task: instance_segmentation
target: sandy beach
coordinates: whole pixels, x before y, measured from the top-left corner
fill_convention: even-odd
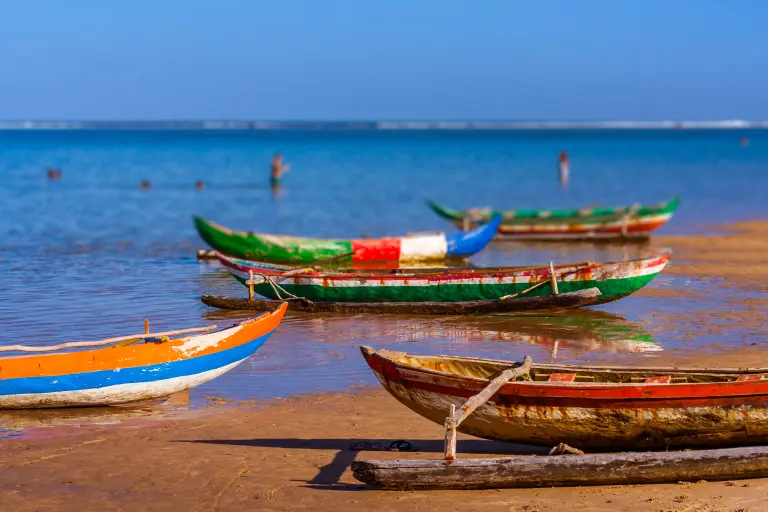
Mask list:
[[[25,437],[0,439],[0,509],[7,510],[332,510],[458,510],[553,511],[575,506],[582,510],[692,511],[767,511],[768,480],[684,483],[646,486],[479,491],[389,492],[367,489],[353,479],[349,467],[354,458],[439,458],[442,453],[442,429],[405,408],[382,390],[365,388],[356,392],[313,394],[266,402],[213,403],[199,411],[177,419],[149,421],[142,417],[72,420],[68,426],[40,429]],[[681,336],[701,336],[711,332],[726,332],[735,325],[757,338],[763,335],[767,300],[756,295],[765,290],[768,273],[768,221],[753,221],[718,228],[716,236],[658,237],[653,245],[674,249],[673,261],[665,274],[714,278],[723,307],[698,309],[696,291],[649,287],[638,294],[680,301],[685,307],[654,312],[655,329],[676,328]],[[664,351],[663,365],[710,366],[767,366],[761,354],[762,343],[710,346],[705,354],[684,349]],[[458,448],[459,456],[540,453],[541,449],[501,444],[462,436]],[[416,453],[356,452],[347,449],[352,441],[388,441],[405,438],[415,446]],[[2,419],[32,425],[46,416],[32,413],[9,413]]]

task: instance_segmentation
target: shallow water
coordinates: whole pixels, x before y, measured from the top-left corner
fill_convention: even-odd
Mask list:
[[[154,331],[226,322],[244,315],[216,312],[198,303],[203,293],[243,295],[246,291],[215,264],[196,262],[195,251],[203,246],[193,230],[191,214],[200,214],[232,228],[321,236],[378,236],[451,227],[428,210],[423,201],[429,197],[454,207],[493,206],[513,208],[578,207],[597,202],[608,205],[663,201],[679,193],[684,198],[679,213],[659,233],[700,233],[710,224],[766,216],[768,205],[758,191],[768,186],[768,132],[707,131],[433,132],[0,132],[0,275],[2,344],[43,344],[118,336],[142,331],[145,317]],[[705,330],[695,322],[675,321],[697,311],[739,310],[747,293],[714,280],[674,277],[664,273],[649,285],[652,290],[681,292],[683,296],[635,296],[594,309],[565,314],[460,318],[288,315],[272,339],[250,359],[226,375],[191,391],[189,405],[201,405],[207,396],[237,399],[282,397],[307,391],[344,389],[376,382],[357,351],[360,344],[408,351],[517,359],[528,353],[537,361],[582,362],[589,361],[634,364],[657,361],[666,352],[759,343],[766,333],[762,326],[722,319],[722,329]],[[650,250],[647,245],[512,243],[497,243],[471,260],[478,265],[513,264],[622,259],[639,256]],[[278,196],[267,187],[267,168],[272,152],[281,150],[292,167]],[[560,149],[571,153],[572,185],[564,192],[556,183],[555,162]],[[62,181],[46,181],[45,168],[60,167],[64,173]],[[153,188],[143,192],[137,187],[142,178],[151,180]],[[202,192],[192,188],[198,178],[207,184]],[[751,138],[749,148],[737,143],[744,136]]]

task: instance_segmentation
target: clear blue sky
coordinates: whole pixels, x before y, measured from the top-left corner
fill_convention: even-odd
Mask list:
[[[505,119],[521,120],[687,119],[768,119],[768,0],[496,0],[238,0],[6,0],[0,14],[0,119],[326,119]]]

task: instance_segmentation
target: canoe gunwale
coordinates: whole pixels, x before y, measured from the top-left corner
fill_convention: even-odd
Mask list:
[[[365,269],[350,271],[346,269],[330,270],[309,270],[305,272],[292,273],[290,278],[341,279],[350,279],[359,278],[379,280],[428,277],[433,276],[446,279],[474,278],[479,276],[491,278],[527,272],[534,275],[548,276],[550,272],[549,264],[532,266],[505,266],[476,268],[472,267],[425,268],[403,269],[390,269],[383,272],[379,269]],[[605,267],[628,264],[637,264],[650,262],[671,256],[673,250],[666,248],[654,250],[652,254],[647,257],[624,261],[566,263],[553,265],[555,271],[563,271],[568,272],[592,268]],[[219,262],[228,267],[240,267],[245,268],[243,264],[254,264],[258,266],[253,269],[268,276],[278,278],[291,268],[268,264],[258,267],[262,262],[251,261],[240,258],[234,258],[218,253]]]
[[[538,370],[554,373],[578,373],[595,374],[604,373],[608,375],[625,374],[635,374],[645,376],[668,375],[697,376],[719,378],[747,375],[768,375],[768,368],[728,368],[720,369],[702,368],[644,367],[585,365],[563,365],[534,362],[531,372]],[[413,356],[400,352],[383,349],[377,350],[367,346],[361,346],[361,350],[367,361],[375,357],[387,361],[399,369],[459,381],[471,381],[479,385],[488,384],[488,379],[464,374],[460,375],[451,372],[411,365],[401,360],[406,357],[420,361],[428,361],[432,360],[446,362],[469,363],[504,368],[519,366],[523,362],[456,356]],[[609,382],[605,383],[579,382],[568,383],[539,381],[516,381],[512,384],[530,387],[542,386],[546,388],[565,387],[578,388],[584,390],[629,387],[648,387],[645,383],[625,383]],[[730,380],[713,381],[657,384],[652,385],[654,389],[687,386],[721,384],[735,384],[744,385],[750,382]],[[755,382],[762,382],[768,394],[768,380]]]

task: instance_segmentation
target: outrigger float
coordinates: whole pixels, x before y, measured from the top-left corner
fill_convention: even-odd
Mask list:
[[[291,312],[320,313],[341,313],[356,314],[360,313],[381,314],[463,315],[520,312],[538,310],[551,310],[581,307],[594,304],[600,299],[600,291],[596,287],[583,290],[540,297],[519,297],[521,298],[451,302],[342,302],[314,301],[298,298],[288,298]],[[205,295],[200,300],[210,307],[229,310],[272,311],[282,302],[277,300],[248,298],[239,298]]]
[[[212,326],[149,334],[148,323],[144,333],[97,341],[73,342],[52,346],[28,346],[16,345],[0,347],[1,352],[47,352],[77,348],[112,345],[104,348],[40,355],[20,355],[0,358],[0,409],[26,409],[115,405],[164,397],[207,382],[235,367],[256,351],[277,328],[288,306],[284,303],[273,311],[219,330]],[[194,332],[201,334],[172,339],[168,337]]]
[[[448,220],[461,229],[466,230],[488,223],[492,219],[501,216],[502,220],[498,228],[498,237],[506,239],[531,240],[627,239],[644,239],[650,237],[651,233],[669,221],[679,205],[681,199],[675,198],[667,202],[656,205],[638,205],[611,208],[593,207],[570,210],[516,210],[500,211],[487,208],[475,208],[463,211],[448,208],[432,201],[428,202],[429,207],[441,217]]]
[[[321,260],[328,262],[332,260],[338,263],[380,262],[393,261],[405,262],[434,261],[456,258],[466,258],[484,249],[493,238],[502,218],[489,218],[485,225],[463,232],[451,234],[438,233],[418,234],[401,237],[372,239],[340,240],[298,237],[234,231],[199,217],[194,217],[195,226],[202,239],[214,249],[221,253],[239,258],[282,264],[311,264]]]
[[[404,353],[361,347],[364,357],[381,384],[400,402],[424,417],[446,427],[444,460],[390,460],[353,462],[353,474],[358,480],[385,488],[404,489],[534,487],[650,483],[768,477],[768,447],[744,447],[768,442],[768,368],[730,370],[720,369],[635,368],[534,364],[528,356],[521,363],[464,357],[412,356]],[[557,446],[549,456],[456,460],[456,431],[487,439],[538,446]],[[743,447],[692,452],[604,453],[584,455],[581,449],[608,450],[715,448],[735,446]]]

